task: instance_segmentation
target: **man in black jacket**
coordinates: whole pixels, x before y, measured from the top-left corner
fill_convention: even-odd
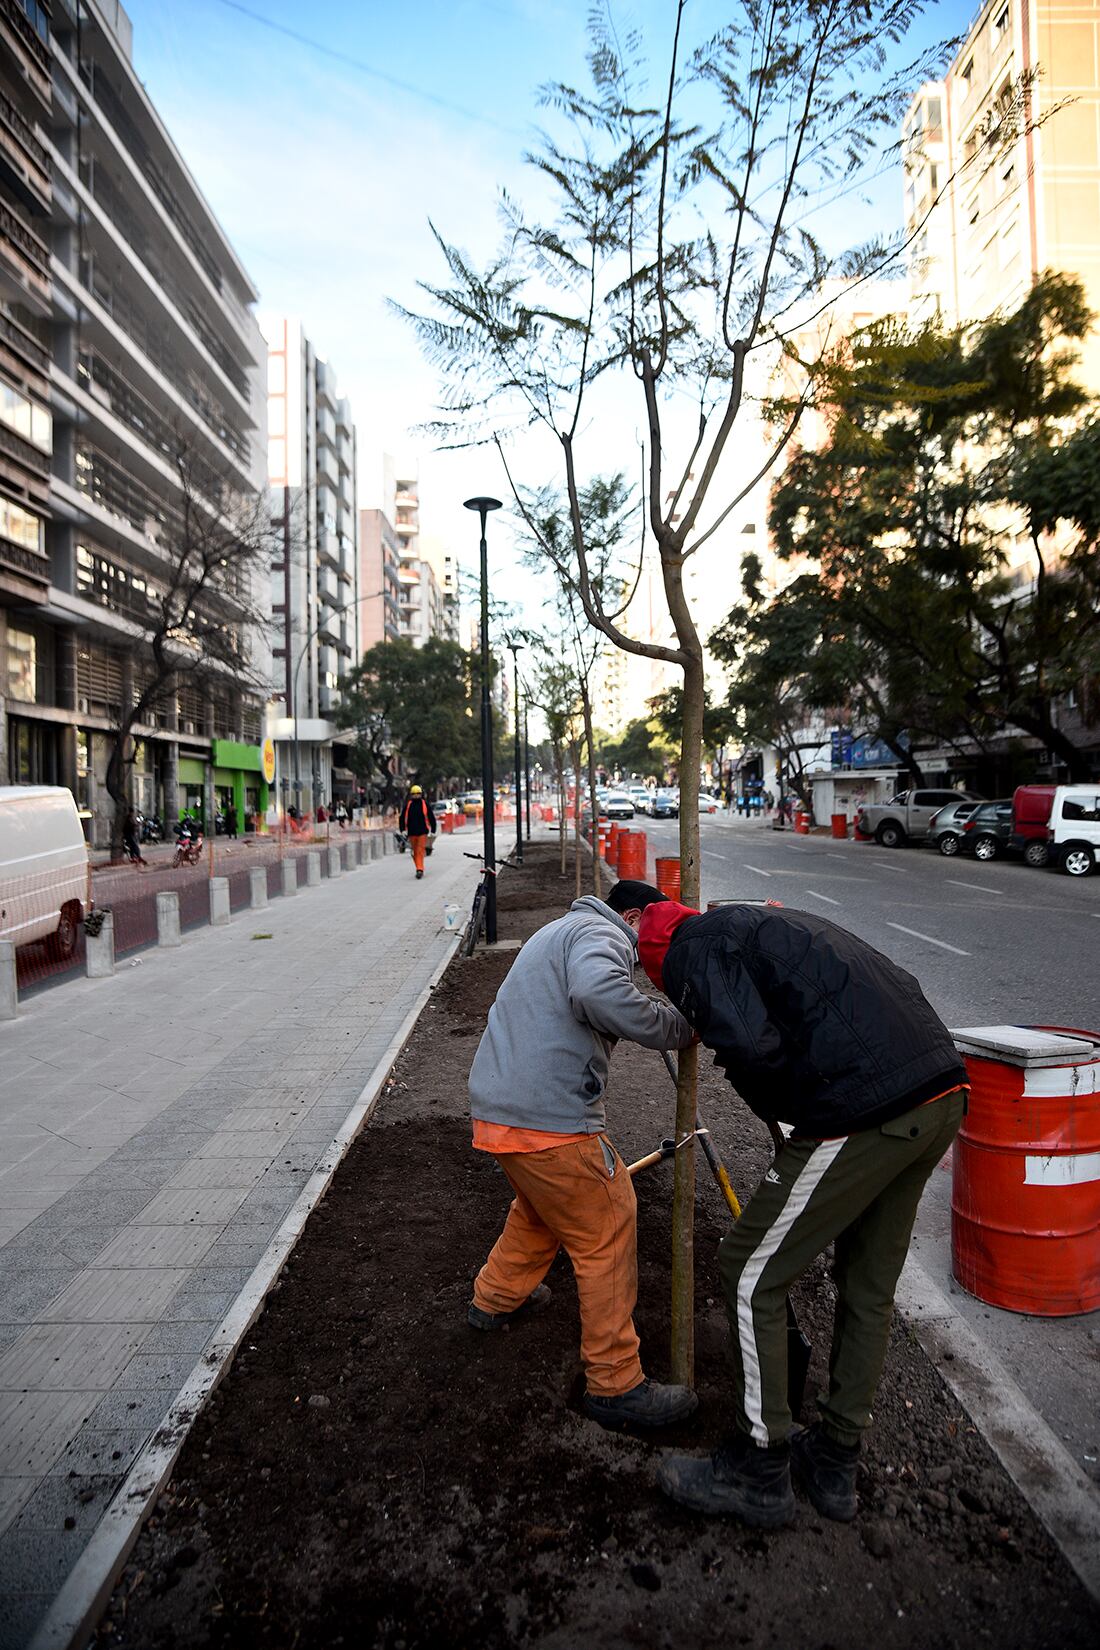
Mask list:
[[[720,1268],[735,1349],[735,1433],[709,1460],[670,1455],[657,1479],[671,1497],[700,1512],[728,1512],[760,1527],[778,1527],[794,1517],[791,1465],[819,1513],[845,1522],[856,1514],[855,1480],[860,1438],[867,1427],[887,1347],[895,1292],[924,1184],[954,1139],[965,1109],[965,1072],[949,1034],[912,976],[844,929],[818,916],[767,905],[731,904],[702,915],[668,901],[655,901],[643,910],[638,949],[644,969],[688,1020],[742,1098],[768,1125],[787,1124],[791,1132],[737,1224],[719,1246]],[[785,1298],[791,1285],[832,1242],[837,1301],[827,1397],[820,1405],[820,1421],[793,1436],[787,1398]]]

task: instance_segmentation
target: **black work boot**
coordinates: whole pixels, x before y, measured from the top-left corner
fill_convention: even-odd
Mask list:
[[[688,1418],[698,1406],[698,1397],[691,1388],[680,1385],[664,1385],[644,1377],[639,1384],[625,1393],[611,1397],[586,1394],[583,1402],[587,1414],[608,1430],[621,1430],[629,1426],[644,1429],[658,1428]]]
[[[708,1458],[667,1455],[657,1471],[658,1486],[677,1503],[704,1514],[732,1514],[751,1526],[767,1529],[779,1528],[791,1522],[797,1509],[790,1481],[790,1451],[786,1442],[767,1447],[757,1447],[745,1434],[735,1433]]]
[[[467,1320],[470,1326],[481,1331],[495,1331],[509,1328],[514,1322],[542,1309],[547,1306],[551,1298],[551,1290],[544,1284],[539,1284],[524,1302],[510,1312],[494,1314],[488,1313],[471,1303],[468,1309]]]
[[[857,1514],[856,1475],[860,1446],[840,1443],[828,1435],[819,1422],[794,1434],[791,1440],[791,1452],[794,1474],[806,1491],[814,1507],[824,1516],[837,1521],[851,1522]]]

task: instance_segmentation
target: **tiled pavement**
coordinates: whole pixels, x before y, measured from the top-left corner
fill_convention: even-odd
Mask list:
[[[0,1650],[25,1645],[142,1446],[158,1425],[446,951],[442,904],[470,901],[476,870],[453,839],[441,838],[423,882],[414,881],[409,857],[391,856],[259,911],[240,913],[229,927],[197,931],[177,950],[151,951],[107,980],[74,982],[32,999],[19,1019],[0,1028]]]

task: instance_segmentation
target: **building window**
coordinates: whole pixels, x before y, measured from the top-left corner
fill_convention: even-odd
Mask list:
[[[0,421],[29,443],[47,454],[52,451],[52,419],[49,411],[6,382],[0,379]]]
[[[932,142],[941,142],[943,137],[942,126],[942,109],[940,97],[932,97],[927,101],[925,126],[927,141]]]
[[[7,696],[11,699],[26,703],[36,703],[36,678],[37,644],[36,639],[32,634],[9,628],[7,646]]]
[[[32,512],[4,497],[0,497],[0,535],[26,549],[41,553],[43,520]]]
[[[973,57],[967,63],[961,72],[961,77],[962,97],[965,99],[969,94],[972,88],[973,80],[974,66]]]
[[[997,43],[1003,40],[1008,31],[1010,18],[1010,7],[1006,4],[998,14],[994,23],[994,38]]]

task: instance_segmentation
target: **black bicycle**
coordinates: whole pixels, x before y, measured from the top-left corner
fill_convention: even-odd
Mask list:
[[[472,957],[484,924],[490,877],[496,877],[501,867],[515,865],[513,859],[509,856],[497,860],[492,868],[485,863],[482,855],[464,851],[464,857],[478,861],[481,865],[482,874],[475,890],[464,946],[466,957]]]

